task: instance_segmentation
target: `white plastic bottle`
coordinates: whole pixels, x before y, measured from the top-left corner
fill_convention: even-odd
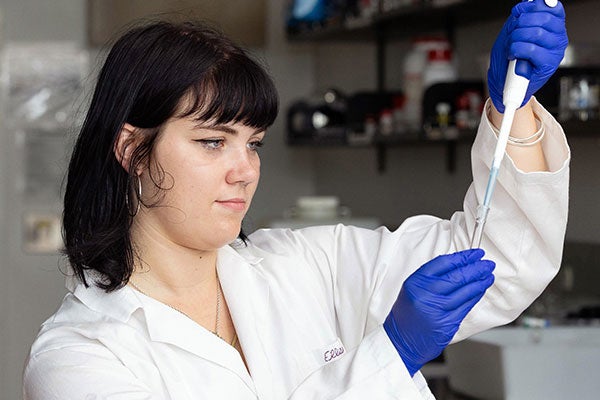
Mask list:
[[[420,130],[422,127],[422,99],[424,90],[423,81],[423,75],[428,62],[428,51],[435,49],[449,49],[449,43],[445,38],[429,37],[420,37],[413,40],[411,51],[406,56],[404,60],[403,71],[403,91],[406,98],[406,102],[404,108],[406,128],[409,130]]]
[[[423,89],[424,91],[434,84],[444,82],[453,82],[457,80],[457,72],[452,60],[452,53],[450,49],[434,49],[429,51],[428,56],[428,62],[423,74]]]

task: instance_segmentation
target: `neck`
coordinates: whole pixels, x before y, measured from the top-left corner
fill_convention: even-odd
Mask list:
[[[131,278],[132,282],[154,297],[165,299],[174,298],[184,298],[190,295],[196,297],[201,293],[213,293],[217,282],[216,269],[216,262],[218,249],[210,250],[198,250],[179,245],[162,237],[156,237],[150,230],[138,228],[132,227],[132,239],[135,251],[134,264],[134,271]]]

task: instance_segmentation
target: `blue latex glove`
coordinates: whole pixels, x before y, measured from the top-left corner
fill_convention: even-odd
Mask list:
[[[481,259],[485,252],[480,249],[471,249],[452,254],[439,256],[425,264],[407,278],[391,311],[384,323],[384,328],[406,366],[412,377],[426,363],[440,355],[452,339],[466,315],[481,298],[494,279],[492,272],[496,266],[494,262]]]
[[[490,97],[497,110],[502,113],[505,109],[502,99],[509,59],[527,60],[529,62],[518,62],[516,69],[517,74],[528,78],[530,82],[523,105],[529,101],[532,95],[542,87],[557,69],[564,56],[568,41],[565,24],[565,12],[563,6],[560,2],[553,8],[547,6],[543,0],[535,0],[522,2],[514,6],[510,15],[498,36],[492,48],[490,64],[488,71],[488,84]]]

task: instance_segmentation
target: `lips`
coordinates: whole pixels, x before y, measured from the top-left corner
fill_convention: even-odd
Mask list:
[[[217,199],[216,203],[224,207],[234,211],[244,211],[246,208],[246,202],[244,199],[238,198],[232,198],[234,199],[218,200]]]

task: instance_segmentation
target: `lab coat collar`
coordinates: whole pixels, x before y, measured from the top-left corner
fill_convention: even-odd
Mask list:
[[[247,247],[238,252],[230,247],[226,247],[220,251],[217,260],[217,269],[223,290],[249,369],[257,391],[258,397],[262,399],[273,399],[273,387],[272,372],[266,349],[265,340],[269,340],[268,333],[270,324],[268,320],[269,310],[269,292],[268,283],[257,266],[262,259],[251,254]]]
[[[217,364],[234,372],[252,391],[256,392],[254,385],[238,352],[211,332],[179,312],[156,300],[138,293],[133,294],[139,296],[143,302],[147,304],[143,309],[149,336],[152,341],[166,343],[180,348]],[[133,292],[133,289],[127,288]]]
[[[268,299],[268,290],[266,282],[253,266],[261,260],[248,254],[245,258],[228,245],[219,250],[217,258],[217,269],[224,294],[250,371],[250,376],[238,352],[205,328],[160,302],[143,295],[145,301],[156,303],[154,307],[145,307],[144,312],[151,340],[171,344],[216,363],[236,373],[254,393],[258,393],[260,398],[267,399],[271,396],[263,396],[272,382],[265,353],[260,338],[260,327],[264,326]],[[174,321],[166,325],[165,321]]]
[[[89,287],[84,286],[72,271],[66,278],[65,285],[67,289],[71,293],[90,309],[118,320],[125,323],[137,309],[143,308],[143,304],[136,292],[127,286],[121,289],[108,293],[94,285],[94,282],[100,280],[100,275],[93,270],[86,270],[84,274]],[[263,259],[254,255],[242,248],[243,256],[230,246],[225,246],[219,250],[218,259],[225,258],[231,262],[245,264],[249,266],[257,265]]]
[[[90,309],[104,315],[106,315],[121,322],[127,322],[131,316],[137,309],[142,308],[141,302],[130,292],[133,290],[127,287],[108,293],[94,284],[97,280],[98,275],[92,271],[85,271],[86,282],[91,286],[87,287],[81,283],[75,275],[68,276],[66,280],[66,287],[71,293]]]
[[[271,372],[263,341],[263,327],[268,326],[266,321],[268,309],[269,292],[267,282],[255,267],[262,259],[241,248],[244,257],[230,246],[225,246],[218,251],[217,268],[223,290],[252,378],[248,373],[238,352],[209,331],[170,307],[127,286],[113,292],[107,293],[93,285],[87,288],[74,277],[68,277],[66,287],[90,309],[125,323],[130,319],[136,310],[142,309],[150,339],[154,341],[168,343],[228,368],[239,376],[249,388],[258,393],[260,398],[269,399],[271,387]],[[91,284],[95,276],[93,272],[87,270],[86,277]]]

